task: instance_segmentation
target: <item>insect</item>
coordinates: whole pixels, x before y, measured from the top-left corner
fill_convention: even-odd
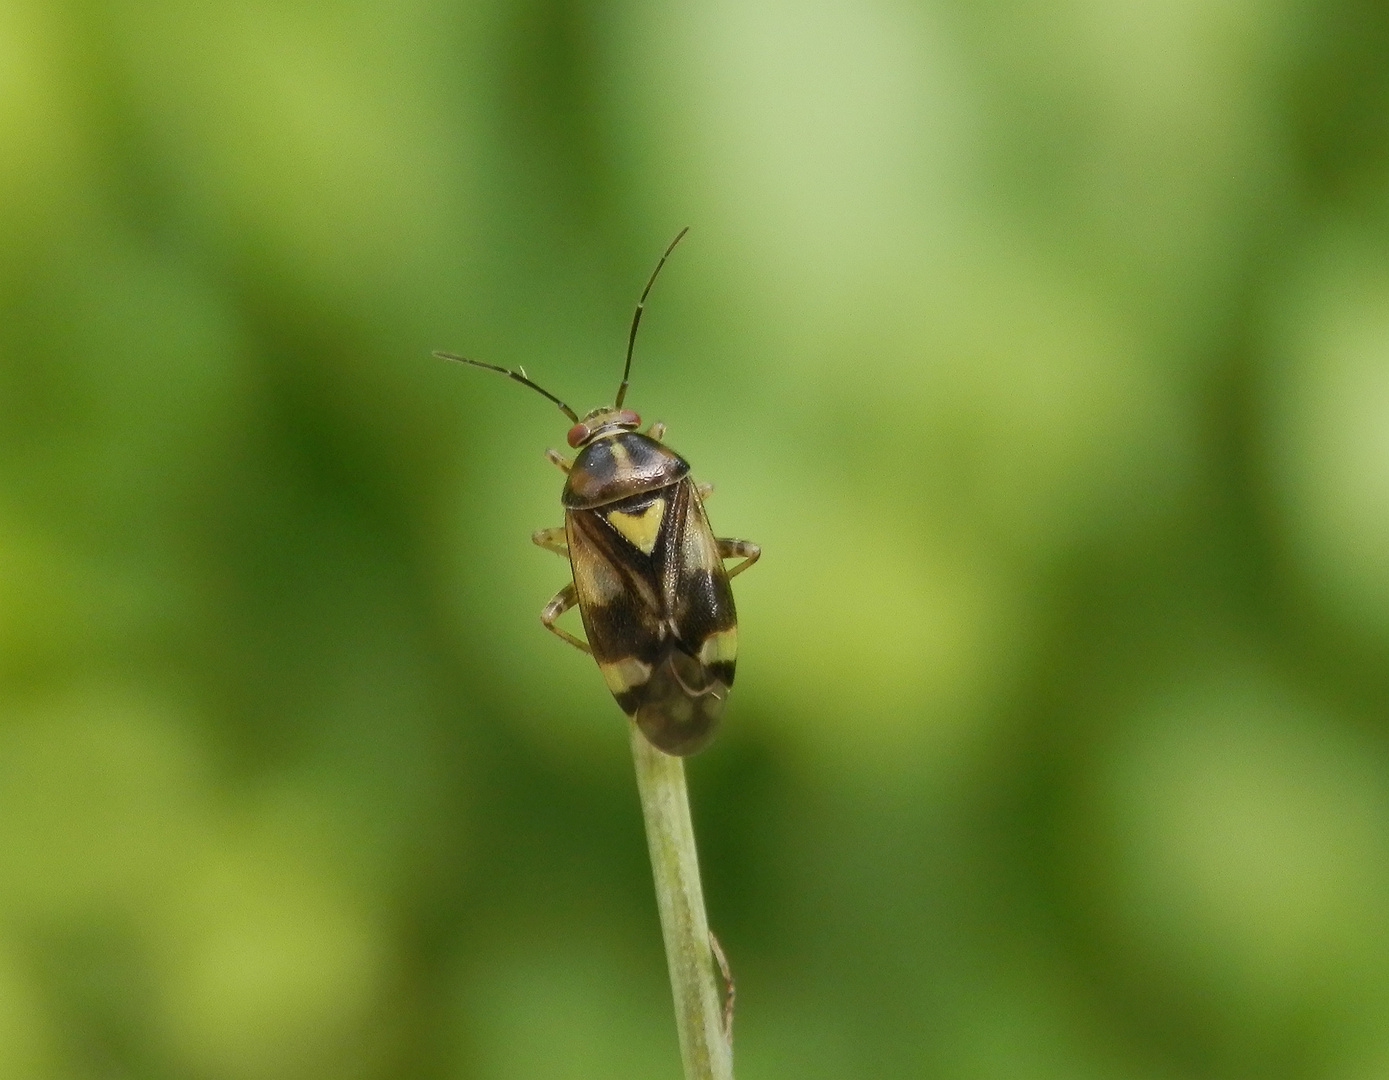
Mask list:
[[[512,370],[442,351],[434,355],[501,373],[549,398],[573,423],[566,440],[578,453],[572,461],[551,448],[544,455],[567,475],[561,498],[565,525],[534,532],[533,542],[569,559],[573,579],[544,606],[540,622],[561,639],[593,656],[614,699],[654,746],[671,755],[689,755],[706,746],[718,726],[734,677],[737,652],[737,621],[730,579],[757,562],[761,548],[749,541],[714,537],[703,506],[713,487],[693,481],[688,462],[664,443],[665,425],[657,422],[641,433],[638,413],[622,407],[628,387],[635,339],[647,298],[667,258],[688,231],[686,227],[667,246],[641,294],[632,319],[623,374],[613,405],[597,407],[581,419],[568,405],[530,379],[523,368]],[[578,604],[587,642],[556,625],[557,618]],[[743,560],[727,570],[724,559]]]

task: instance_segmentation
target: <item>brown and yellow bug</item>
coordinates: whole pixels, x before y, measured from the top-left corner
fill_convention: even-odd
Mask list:
[[[632,320],[623,375],[613,406],[599,407],[580,419],[567,404],[535,383],[524,373],[441,351],[435,355],[504,374],[550,399],[573,423],[566,440],[579,453],[572,461],[549,449],[545,456],[568,475],[561,498],[565,513],[564,527],[536,531],[532,541],[569,559],[573,579],[542,609],[542,625],[569,643],[593,656],[614,699],[654,746],[672,755],[688,755],[704,747],[714,735],[734,679],[737,650],[737,621],[730,580],[758,560],[761,548],[747,541],[714,537],[703,506],[711,486],[695,483],[686,460],[663,443],[665,425],[655,422],[643,433],[639,414],[622,407],[628,386],[634,343],[646,300],[665,261],[688,230],[682,229],[665,251],[643,290]],[[588,640],[583,641],[556,624],[557,618],[577,603]],[[744,560],[726,571],[724,559]]]

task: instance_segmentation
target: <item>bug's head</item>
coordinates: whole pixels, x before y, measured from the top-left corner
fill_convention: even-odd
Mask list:
[[[568,430],[567,441],[570,447],[577,449],[583,447],[600,435],[616,430],[635,430],[641,423],[640,415],[631,410],[605,406],[593,410]]]

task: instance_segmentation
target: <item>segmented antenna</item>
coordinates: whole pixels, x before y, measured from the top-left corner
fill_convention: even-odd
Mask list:
[[[672,240],[657,264],[641,295],[634,314],[630,331],[623,376],[615,398],[614,408],[621,408],[627,389],[635,339],[642,316],[645,302],[659,273],[673,250],[690,229],[686,225]]]
[[[523,369],[513,370],[442,351],[434,351],[435,357],[478,367],[503,374],[516,381],[536,391],[557,405],[562,412],[574,423],[580,422],[578,416],[566,403],[531,380],[525,374]]]

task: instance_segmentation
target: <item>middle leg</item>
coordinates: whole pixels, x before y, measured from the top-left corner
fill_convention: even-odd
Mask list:
[[[571,582],[562,589],[547,603],[540,616],[542,624],[554,634],[585,653],[591,654],[592,651],[588,643],[555,624],[556,620],[565,612],[577,604],[576,586]]]
[[[761,552],[760,546],[749,541],[727,538],[718,538],[716,542],[719,556],[723,559],[734,558],[741,558],[745,561],[738,564],[727,572],[730,579],[750,567],[760,558]]]

